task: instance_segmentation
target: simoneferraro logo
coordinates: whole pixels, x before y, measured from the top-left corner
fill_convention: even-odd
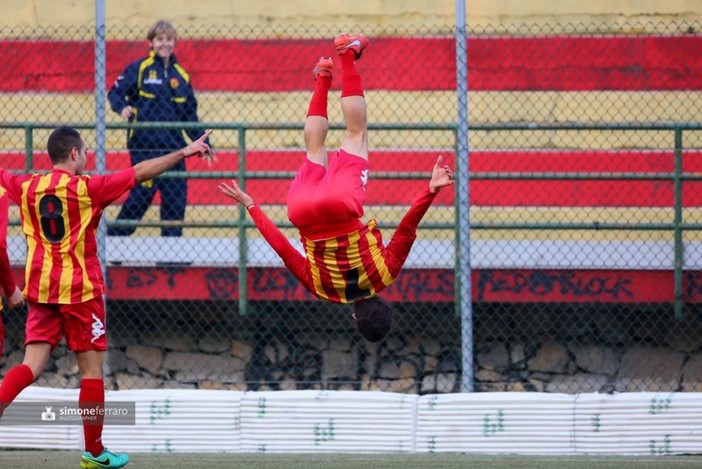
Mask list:
[[[54,421],[56,420],[56,416],[55,412],[52,411],[52,406],[45,406],[45,410],[41,414],[41,420],[44,421],[51,422],[49,421]]]
[[[38,424],[53,425],[80,425],[86,422],[93,422],[108,425],[135,425],[135,402],[125,402],[87,403],[81,406],[76,402],[59,402],[55,401],[49,402],[14,402],[6,408],[0,420],[0,426],[11,425],[34,425]]]

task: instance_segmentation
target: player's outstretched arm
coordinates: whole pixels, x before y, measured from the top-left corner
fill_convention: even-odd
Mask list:
[[[443,156],[439,155],[433,168],[429,184],[429,190],[425,192],[416,200],[402,219],[387,246],[385,252],[387,265],[394,276],[398,274],[407,257],[416,238],[418,225],[439,191],[443,188],[454,184],[454,176],[449,166],[443,163]]]
[[[221,192],[226,196],[233,199],[247,208],[255,204],[252,198],[245,192],[241,189],[236,180],[231,180],[231,185],[225,183],[221,183],[218,187]]]
[[[255,203],[252,197],[242,190],[236,180],[231,180],[231,184],[221,183],[218,187],[221,192],[228,197],[233,199],[248,209],[250,215],[256,226],[264,238],[283,261],[288,269],[307,287],[310,283],[309,273],[306,268],[307,264],[306,258],[294,248],[288,239],[275,225]]]
[[[176,151],[160,157],[146,160],[140,162],[134,166],[136,182],[138,183],[152,179],[174,167],[178,163],[186,158],[196,155],[211,161],[213,157],[211,149],[205,141],[213,131],[208,129],[200,138],[183,148]]]
[[[454,184],[454,176],[449,166],[443,164],[443,156],[439,155],[436,163],[434,166],[429,184],[430,193],[437,193],[442,188]]]

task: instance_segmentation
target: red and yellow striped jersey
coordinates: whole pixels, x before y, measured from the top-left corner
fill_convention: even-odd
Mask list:
[[[314,294],[321,299],[341,303],[349,303],[374,296],[395,281],[401,266],[385,258],[381,232],[377,227],[376,221],[372,220],[364,227],[351,233],[328,239],[314,241],[302,237],[303,246],[312,278],[311,289]]]
[[[96,233],[103,209],[135,185],[134,169],[130,168],[110,175],[75,175],[56,169],[47,174],[14,174],[5,170],[0,170],[0,183],[6,190],[11,200],[19,205],[23,231],[27,242],[27,260],[24,293],[25,297],[35,302],[57,304],[73,304],[88,301],[104,293],[104,280],[97,252]]]
[[[414,203],[399,224],[389,243],[385,246],[375,220],[371,220],[367,225],[350,233],[327,239],[313,240],[302,237],[304,256],[294,248],[288,239],[263,212],[258,206],[254,205],[249,208],[249,212],[258,229],[295,277],[299,279],[307,289],[321,299],[338,303],[351,303],[375,296],[395,281],[408,256],[415,239],[418,224],[436,196],[427,190]]]

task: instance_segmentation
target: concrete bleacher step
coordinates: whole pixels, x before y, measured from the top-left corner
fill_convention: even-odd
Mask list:
[[[536,239],[518,240],[492,240],[478,239],[471,242],[472,268],[485,269],[491,268],[584,269],[667,270],[673,269],[674,245],[670,241],[560,241]],[[234,267],[239,265],[239,239],[231,237],[158,237],[131,236],[127,237],[107,237],[106,253],[108,266],[153,266],[176,265],[185,266]],[[405,269],[453,269],[455,261],[454,240],[417,240],[405,264]],[[283,263],[262,237],[247,239],[248,245],[246,265],[250,267],[283,267]],[[686,242],[684,261],[685,268],[691,270],[702,269],[702,242]],[[10,258],[14,265],[23,265],[27,259],[24,237],[11,235],[8,240]],[[290,242],[302,253],[300,240],[290,238]]]

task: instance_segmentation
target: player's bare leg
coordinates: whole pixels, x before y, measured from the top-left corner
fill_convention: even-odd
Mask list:
[[[25,365],[31,369],[35,380],[42,374],[49,360],[52,348],[51,344],[46,342],[34,342],[26,345],[23,363]]]
[[[342,69],[342,85],[341,106],[346,126],[346,130],[341,147],[344,151],[363,158],[368,159],[368,137],[366,104],[361,77],[356,67],[356,61],[361,57],[363,50],[369,45],[369,40],[365,36],[344,34],[336,37],[333,43],[340,57]]]
[[[0,418],[4,411],[26,387],[32,384],[41,374],[44,370],[50,356],[52,347],[50,343],[44,342],[33,342],[26,345],[24,358],[22,364],[15,366],[8,370],[0,384]]]

